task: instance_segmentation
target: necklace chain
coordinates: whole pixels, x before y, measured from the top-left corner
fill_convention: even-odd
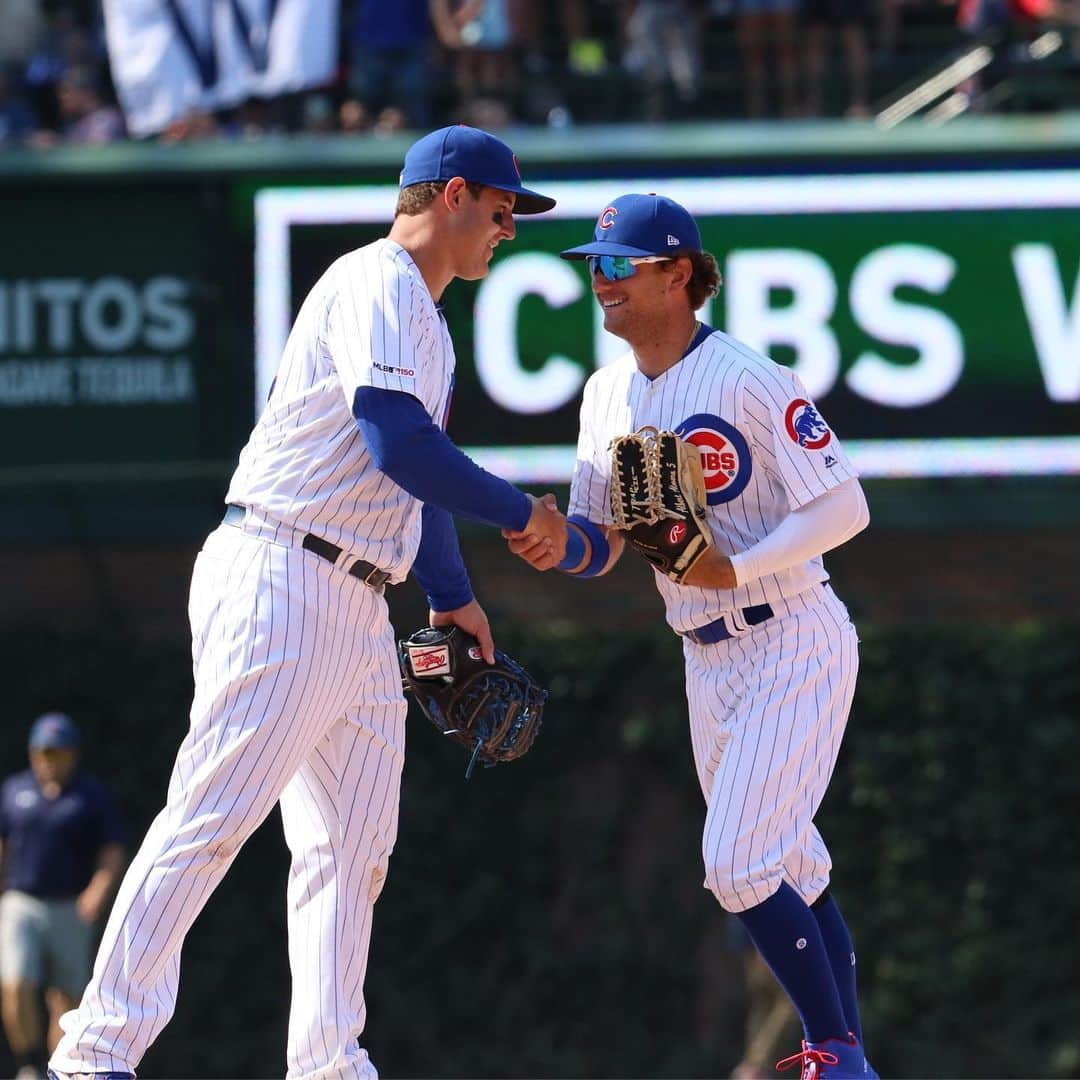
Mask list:
[[[695,318],[690,335],[681,355],[685,355],[698,332],[700,324]]]
[[[679,362],[689,349],[701,326],[700,322],[695,319],[691,331],[690,335],[679,357],[672,364],[667,366],[670,367]],[[651,379],[659,376],[648,376]],[[635,351],[635,359],[637,359],[637,355]]]

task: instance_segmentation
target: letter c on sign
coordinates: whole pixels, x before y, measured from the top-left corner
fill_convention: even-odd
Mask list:
[[[479,380],[490,398],[506,410],[526,414],[536,414],[556,410],[574,399],[585,379],[584,369],[565,356],[551,355],[537,371],[528,371],[521,366],[517,343],[517,314],[523,296],[538,294],[553,308],[565,307],[583,296],[583,283],[569,264],[554,255],[533,252],[514,255],[500,261],[480,286],[474,311],[475,359]]]

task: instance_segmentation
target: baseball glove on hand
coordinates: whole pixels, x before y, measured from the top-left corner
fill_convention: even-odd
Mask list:
[[[517,759],[528,751],[537,735],[547,694],[520,665],[504,653],[496,649],[494,666],[485,663],[476,639],[455,626],[421,629],[399,644],[399,657],[405,690],[412,692],[426,717],[446,736],[472,752],[465,775],[468,780],[478,759],[486,766]]]
[[[706,495],[698,448],[684,442],[673,432],[644,426],[635,433],[617,437],[609,444],[612,457],[611,504],[615,527],[626,532],[627,542],[640,553],[660,572],[679,583],[714,542],[705,515]]]

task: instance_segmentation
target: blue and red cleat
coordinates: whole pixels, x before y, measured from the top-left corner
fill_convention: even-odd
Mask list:
[[[867,1059],[861,1045],[854,1035],[849,1033],[848,1040],[835,1038],[813,1043],[803,1042],[801,1052],[779,1061],[776,1066],[777,1071],[785,1071],[797,1065],[801,1067],[800,1080],[880,1080]]]

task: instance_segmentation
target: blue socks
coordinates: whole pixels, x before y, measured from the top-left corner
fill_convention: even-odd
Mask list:
[[[854,948],[850,934],[835,901],[827,891],[810,907],[817,920],[841,1001],[848,1029],[863,1043],[856,989],[856,969]]]
[[[798,893],[783,881],[776,893],[764,902],[744,912],[736,913],[763,958],[791,1000],[801,1019],[807,1041],[818,1042],[831,1038],[846,1039],[849,1027],[818,919]]]

